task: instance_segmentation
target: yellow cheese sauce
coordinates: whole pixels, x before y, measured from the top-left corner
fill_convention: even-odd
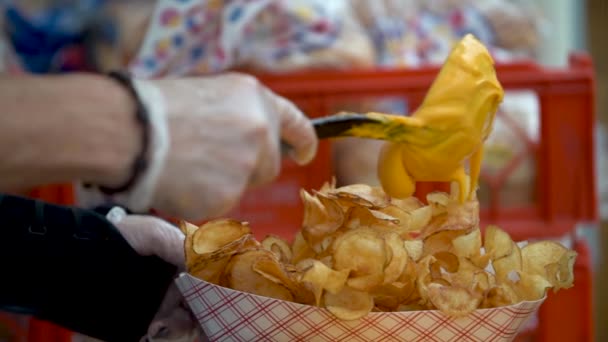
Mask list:
[[[477,188],[483,152],[483,144],[491,132],[495,115],[504,95],[502,87],[496,77],[493,60],[485,46],[471,35],[467,35],[453,48],[418,110],[409,117],[398,117],[399,125],[394,125],[393,131],[387,134],[400,134],[399,143],[387,142],[382,148],[378,163],[378,176],[381,184],[386,193],[397,198],[403,198],[413,195],[417,181],[448,182],[456,182],[459,186],[459,201],[463,202],[474,197]],[[469,160],[469,176],[465,171],[465,161]],[[386,115],[372,113],[368,115]]]

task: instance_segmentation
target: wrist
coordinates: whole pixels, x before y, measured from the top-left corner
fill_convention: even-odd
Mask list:
[[[82,179],[106,187],[112,188],[123,185],[131,175],[134,161],[142,148],[142,127],[138,123],[135,116],[136,106],[135,100],[125,87],[105,76],[92,76],[91,93],[105,93],[104,98],[108,104],[104,113],[106,117],[102,126],[98,131],[100,140],[95,141],[100,147],[96,165],[92,168],[90,177]]]
[[[131,96],[139,106],[132,113],[133,121],[139,124],[140,128],[139,136],[140,142],[139,149],[131,159],[126,178],[119,185],[111,186],[101,183],[94,184],[104,186],[104,188],[96,187],[83,188],[77,187],[79,202],[86,205],[97,205],[101,203],[115,203],[126,207],[136,212],[144,212],[150,208],[166,159],[170,143],[168,126],[166,114],[166,106],[163,93],[152,82],[134,80],[130,85],[128,80],[123,79],[119,81],[128,83],[120,86],[131,91]]]

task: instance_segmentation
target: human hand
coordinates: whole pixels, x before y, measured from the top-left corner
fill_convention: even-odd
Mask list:
[[[316,153],[317,139],[310,122],[291,102],[273,93],[253,78],[242,74],[231,73],[215,76],[174,80],[148,81],[146,85],[157,89],[164,100],[170,141],[170,148],[153,196],[152,206],[168,214],[194,220],[222,215],[235,206],[245,190],[271,181],[280,173],[281,159],[280,144],[282,140],[293,148],[291,158],[301,164],[309,163]]]
[[[184,235],[178,228],[161,219],[152,216],[134,215],[128,215],[121,207],[115,207],[107,213],[106,218],[115,225],[125,239],[138,254],[147,256],[154,255],[178,267],[178,270],[183,270],[185,266],[185,261],[183,243]],[[148,329],[147,333],[141,341],[192,341],[200,335],[198,325],[184,302],[183,297],[173,282],[167,291],[166,295]]]
[[[151,138],[147,168],[133,188],[124,193],[106,196],[94,188],[76,187],[79,205],[86,206],[114,203],[138,212],[145,212],[152,207],[164,214],[194,221],[221,216],[235,206],[246,189],[270,182],[279,174],[281,163],[281,142],[291,147],[290,157],[299,164],[307,164],[315,156],[318,141],[311,123],[291,102],[275,94],[252,77],[236,73],[228,73],[214,76],[182,79],[150,80],[134,80],[134,87],[149,114],[151,130]]]

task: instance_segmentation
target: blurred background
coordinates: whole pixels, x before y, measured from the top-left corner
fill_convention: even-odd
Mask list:
[[[480,194],[484,223],[499,223],[518,239],[557,239],[578,251],[575,287],[550,297],[518,341],[608,341],[608,294],[600,290],[608,287],[608,205],[608,171],[606,126],[608,122],[608,46],[605,35],[608,30],[608,0],[311,0],[180,0],[115,0],[1,0],[0,72],[12,74],[35,73],[101,72],[121,68],[143,78],[209,74],[233,69],[253,73],[271,88],[295,101],[310,117],[329,114],[340,110],[381,111],[406,115],[416,109],[452,44],[466,33],[472,33],[486,44],[497,62],[498,75],[507,92],[486,150]],[[375,168],[379,142],[346,139],[322,144],[316,161],[304,170],[286,162],[282,176],[270,186],[247,195],[232,215],[249,221],[260,236],[272,232],[291,238],[301,219],[298,188],[315,188],[335,174],[339,184],[362,183],[377,184]],[[0,341],[85,341],[83,337],[41,321],[0,313]],[[61,203],[73,203],[74,193],[67,184],[34,189],[30,195]],[[428,191],[439,185],[429,185],[419,190]]]

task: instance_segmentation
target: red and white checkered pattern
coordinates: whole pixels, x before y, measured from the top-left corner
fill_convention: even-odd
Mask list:
[[[529,317],[537,310],[544,300],[522,303],[507,307],[478,310],[467,317],[455,319],[436,311],[396,312],[390,313],[374,312],[361,319],[354,321],[343,321],[336,318],[326,309],[269,298],[232,290],[202,281],[187,274],[182,274],[177,280],[177,284],[207,335],[211,341],[351,341],[355,342],[370,341],[430,341],[434,342],[453,341],[512,341]]]

